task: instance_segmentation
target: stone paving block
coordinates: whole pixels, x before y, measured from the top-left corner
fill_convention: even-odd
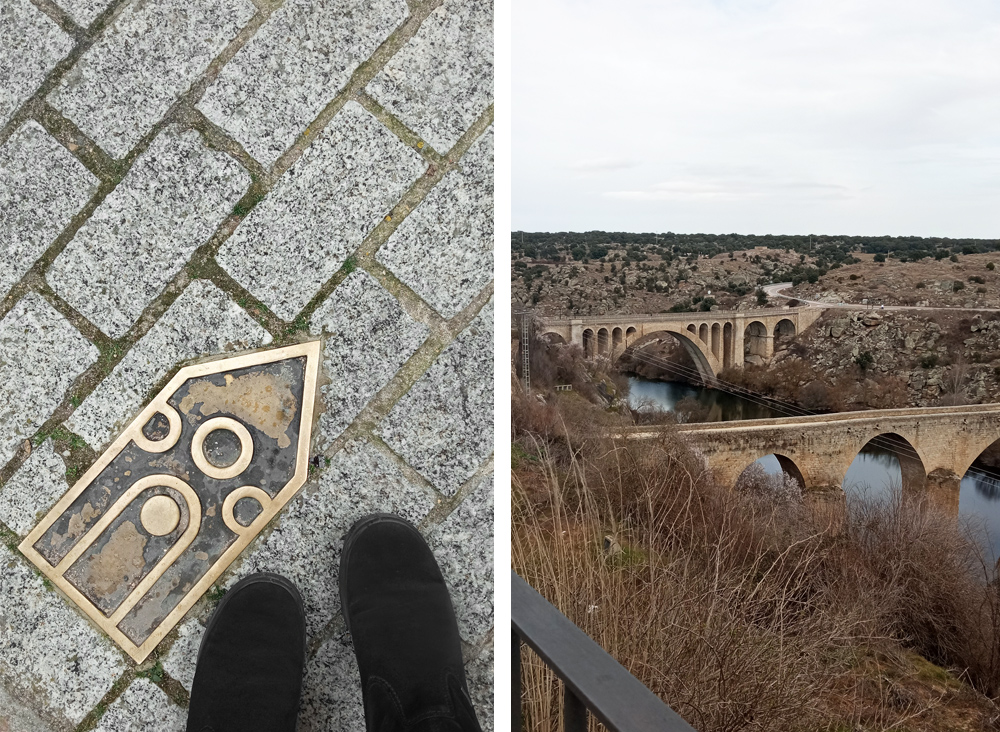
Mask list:
[[[96,18],[109,4],[109,0],[58,0],[58,4],[70,15],[77,24],[85,28],[89,26]]]
[[[449,587],[456,610],[460,633],[468,643],[479,644],[494,622],[494,575],[493,568],[494,482],[491,476],[482,481],[479,485],[443,523],[434,530],[430,538],[430,544]]]
[[[205,0],[195,3],[184,0],[159,0],[155,2],[138,2],[127,5],[114,22],[63,78],[56,90],[47,99],[107,152],[118,159],[125,156],[191,85],[257,11],[249,0]]]
[[[145,308],[184,265],[195,249],[206,242],[248,187],[251,177],[231,157],[204,147],[197,131],[170,128],[160,135],[135,164],[116,189],[110,193],[48,270],[47,281],[58,293],[108,335],[117,338],[125,334]]]
[[[466,675],[471,698],[480,724],[484,732],[493,732],[494,726],[494,696],[495,692],[494,675],[494,645],[491,640],[477,658],[466,664]]]
[[[493,0],[445,0],[423,23],[418,31],[369,84],[366,91],[440,153],[446,153],[493,101]]]
[[[221,249],[216,259],[232,276],[284,320],[292,320],[318,290],[338,269],[427,167],[420,155],[405,145],[356,102],[349,102],[261,203],[257,205]]]
[[[338,569],[343,537],[356,520],[372,512],[388,512],[400,515],[417,524],[434,505],[432,498],[418,486],[411,484],[393,462],[369,442],[351,442],[337,453],[320,477],[318,490],[310,491],[306,489],[290,502],[279,517],[280,524],[261,544],[251,551],[225,585],[230,587],[243,577],[258,571],[269,571],[281,574],[295,583],[302,595],[306,612],[308,635],[313,637],[339,610]]]
[[[167,674],[181,684],[189,693],[195,673],[198,650],[206,627],[196,618],[192,617],[178,626],[178,637],[162,661],[163,667]]]
[[[35,700],[33,707],[77,725],[107,692],[126,667],[122,654],[113,648],[111,642],[95,630],[56,593],[45,589],[41,580],[25,562],[4,546],[0,545],[0,679],[11,691]]]
[[[0,5],[0,127],[6,124],[15,112],[37,89],[49,72],[74,47],[73,39],[59,28],[57,24],[27,0],[4,0]]]
[[[399,401],[377,429],[387,444],[443,493],[453,495],[493,450],[493,406],[494,394],[493,361],[493,303],[492,298],[471,323],[441,354],[432,366]]]
[[[40,719],[32,708],[9,694],[0,683],[0,729],[4,732],[53,732],[52,728]]]
[[[269,168],[346,83],[354,72],[407,16],[405,0],[289,0],[269,18],[267,22],[224,68],[197,106],[208,118],[227,131],[255,158]]]
[[[157,732],[182,732],[186,728],[187,712],[178,706],[157,686],[145,678],[137,678],[116,701],[111,704],[96,726],[94,732],[128,732],[139,729],[157,730]]]
[[[329,334],[325,347],[323,367],[330,382],[321,388],[326,406],[319,423],[323,438],[322,449],[326,449],[354,419],[375,394],[389,382],[396,372],[424,341],[430,332],[426,326],[410,318],[395,299],[366,272],[358,271],[350,275],[316,311],[311,321],[311,330]]]
[[[39,446],[34,448],[26,461],[0,490],[0,521],[22,537],[30,531],[37,522],[39,513],[47,511],[69,488],[65,477],[66,467],[62,459],[55,453],[51,440],[47,440]]]
[[[32,436],[57,407],[75,378],[95,362],[99,355],[98,350],[37,293],[29,293],[16,304],[0,322],[0,465],[6,464],[13,456],[21,443]]]
[[[87,398],[65,423],[67,428],[77,433],[97,450],[104,448],[120,431],[143,405],[157,383],[178,363],[192,358],[259,347],[271,343],[271,335],[255,321],[223,292],[207,280],[194,280],[157,322],[122,359],[112,372]]]
[[[414,211],[404,220],[375,257],[447,319],[464,309],[493,278],[494,227],[493,222],[493,132],[491,127],[470,149],[461,160],[462,171],[450,171]]]
[[[307,665],[303,683],[302,698],[299,709],[297,732],[326,732],[331,729],[340,732],[365,732],[365,725],[360,676],[354,651],[348,634],[344,633],[324,643]]]
[[[99,181],[67,150],[34,121],[27,121],[0,149],[0,249],[4,254],[4,266],[0,268],[0,299],[24,275],[86,202],[96,193]]]

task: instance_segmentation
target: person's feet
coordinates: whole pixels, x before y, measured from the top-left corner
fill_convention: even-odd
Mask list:
[[[457,624],[448,591],[433,554],[417,530],[402,518],[385,514],[373,514],[358,521],[347,535],[341,559],[339,579],[342,610],[352,637],[360,671],[368,732],[394,730],[410,732],[453,731],[481,731],[468,695]]]
[[[305,621],[301,597],[291,582],[277,574],[261,573],[245,577],[226,594],[210,620],[200,647],[194,680],[192,685],[187,732],[253,732],[257,730],[272,732],[294,732],[301,690],[305,655]]]

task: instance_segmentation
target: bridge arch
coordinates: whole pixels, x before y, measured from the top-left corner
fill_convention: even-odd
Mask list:
[[[781,337],[783,338],[796,336],[796,331],[795,324],[789,318],[784,318],[776,323],[774,327],[773,334],[775,338]]]
[[[771,355],[770,346],[772,342],[767,328],[761,320],[754,320],[745,325],[744,336],[744,360],[748,363],[755,363],[759,365],[767,362]]]
[[[638,351],[652,342],[663,339],[664,335],[673,336],[683,347],[694,363],[704,385],[708,385],[714,383],[716,372],[706,355],[704,349],[698,345],[697,334],[690,330],[693,325],[686,329],[668,330],[659,330],[646,334],[629,344],[630,349]]]
[[[844,473],[842,488],[846,490],[850,487],[847,483],[849,470],[864,450],[868,449],[876,454],[897,462],[901,476],[901,487],[904,498],[923,500],[927,490],[927,472],[923,458],[907,438],[896,432],[885,432],[874,435],[860,447]]]
[[[707,323],[702,323],[699,328],[699,337],[707,346],[709,343],[709,327]]]
[[[767,453],[769,454],[759,456],[749,463],[745,467],[736,478],[732,488],[738,488],[740,484],[748,475],[748,471],[753,470],[753,466],[763,459],[770,456],[776,458],[781,469],[782,473],[792,478],[798,485],[800,490],[805,491],[806,487],[806,482],[802,472],[794,460],[786,455],[778,453]]]
[[[597,335],[597,354],[602,356],[605,355],[609,355],[610,351],[610,335],[607,328],[599,328]]]
[[[721,347],[721,337],[722,329],[720,324],[717,322],[712,325],[711,334],[711,350],[714,356],[718,359],[722,359]]]
[[[582,337],[583,343],[583,347],[585,358],[592,358],[595,356],[596,340],[595,334],[593,330],[588,328],[588,329],[583,330]]]
[[[611,348],[612,354],[616,354],[621,350],[623,342],[623,329],[620,327],[615,327],[612,331],[612,339]]]
[[[723,327],[723,356],[722,360],[724,369],[733,366],[733,356],[734,344],[733,339],[734,331],[734,327],[732,323],[726,322]]]

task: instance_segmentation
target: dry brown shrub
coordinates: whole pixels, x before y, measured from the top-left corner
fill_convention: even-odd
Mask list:
[[[899,501],[850,503],[842,524],[832,532],[817,529],[808,504],[738,494],[715,486],[701,459],[667,426],[658,440],[614,440],[614,416],[582,409],[556,415],[557,434],[546,441],[521,432],[517,448],[535,456],[514,473],[512,483],[512,568],[701,732],[747,730],[902,729],[903,721],[921,719],[936,702],[910,696],[869,659],[911,648],[988,694],[1000,692],[1000,597],[991,569],[953,520],[920,511]],[[523,673],[525,729],[541,732],[561,728],[561,683],[541,661],[525,650]],[[604,538],[613,537],[611,552],[604,550]]]

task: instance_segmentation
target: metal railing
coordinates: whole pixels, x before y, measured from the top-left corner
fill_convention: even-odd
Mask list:
[[[611,732],[696,732],[687,723],[587,635],[512,571],[511,608],[513,643],[512,674],[513,732],[521,731],[521,700],[520,645],[522,641],[532,648],[564,683],[564,728],[566,732],[587,732],[588,710]]]

